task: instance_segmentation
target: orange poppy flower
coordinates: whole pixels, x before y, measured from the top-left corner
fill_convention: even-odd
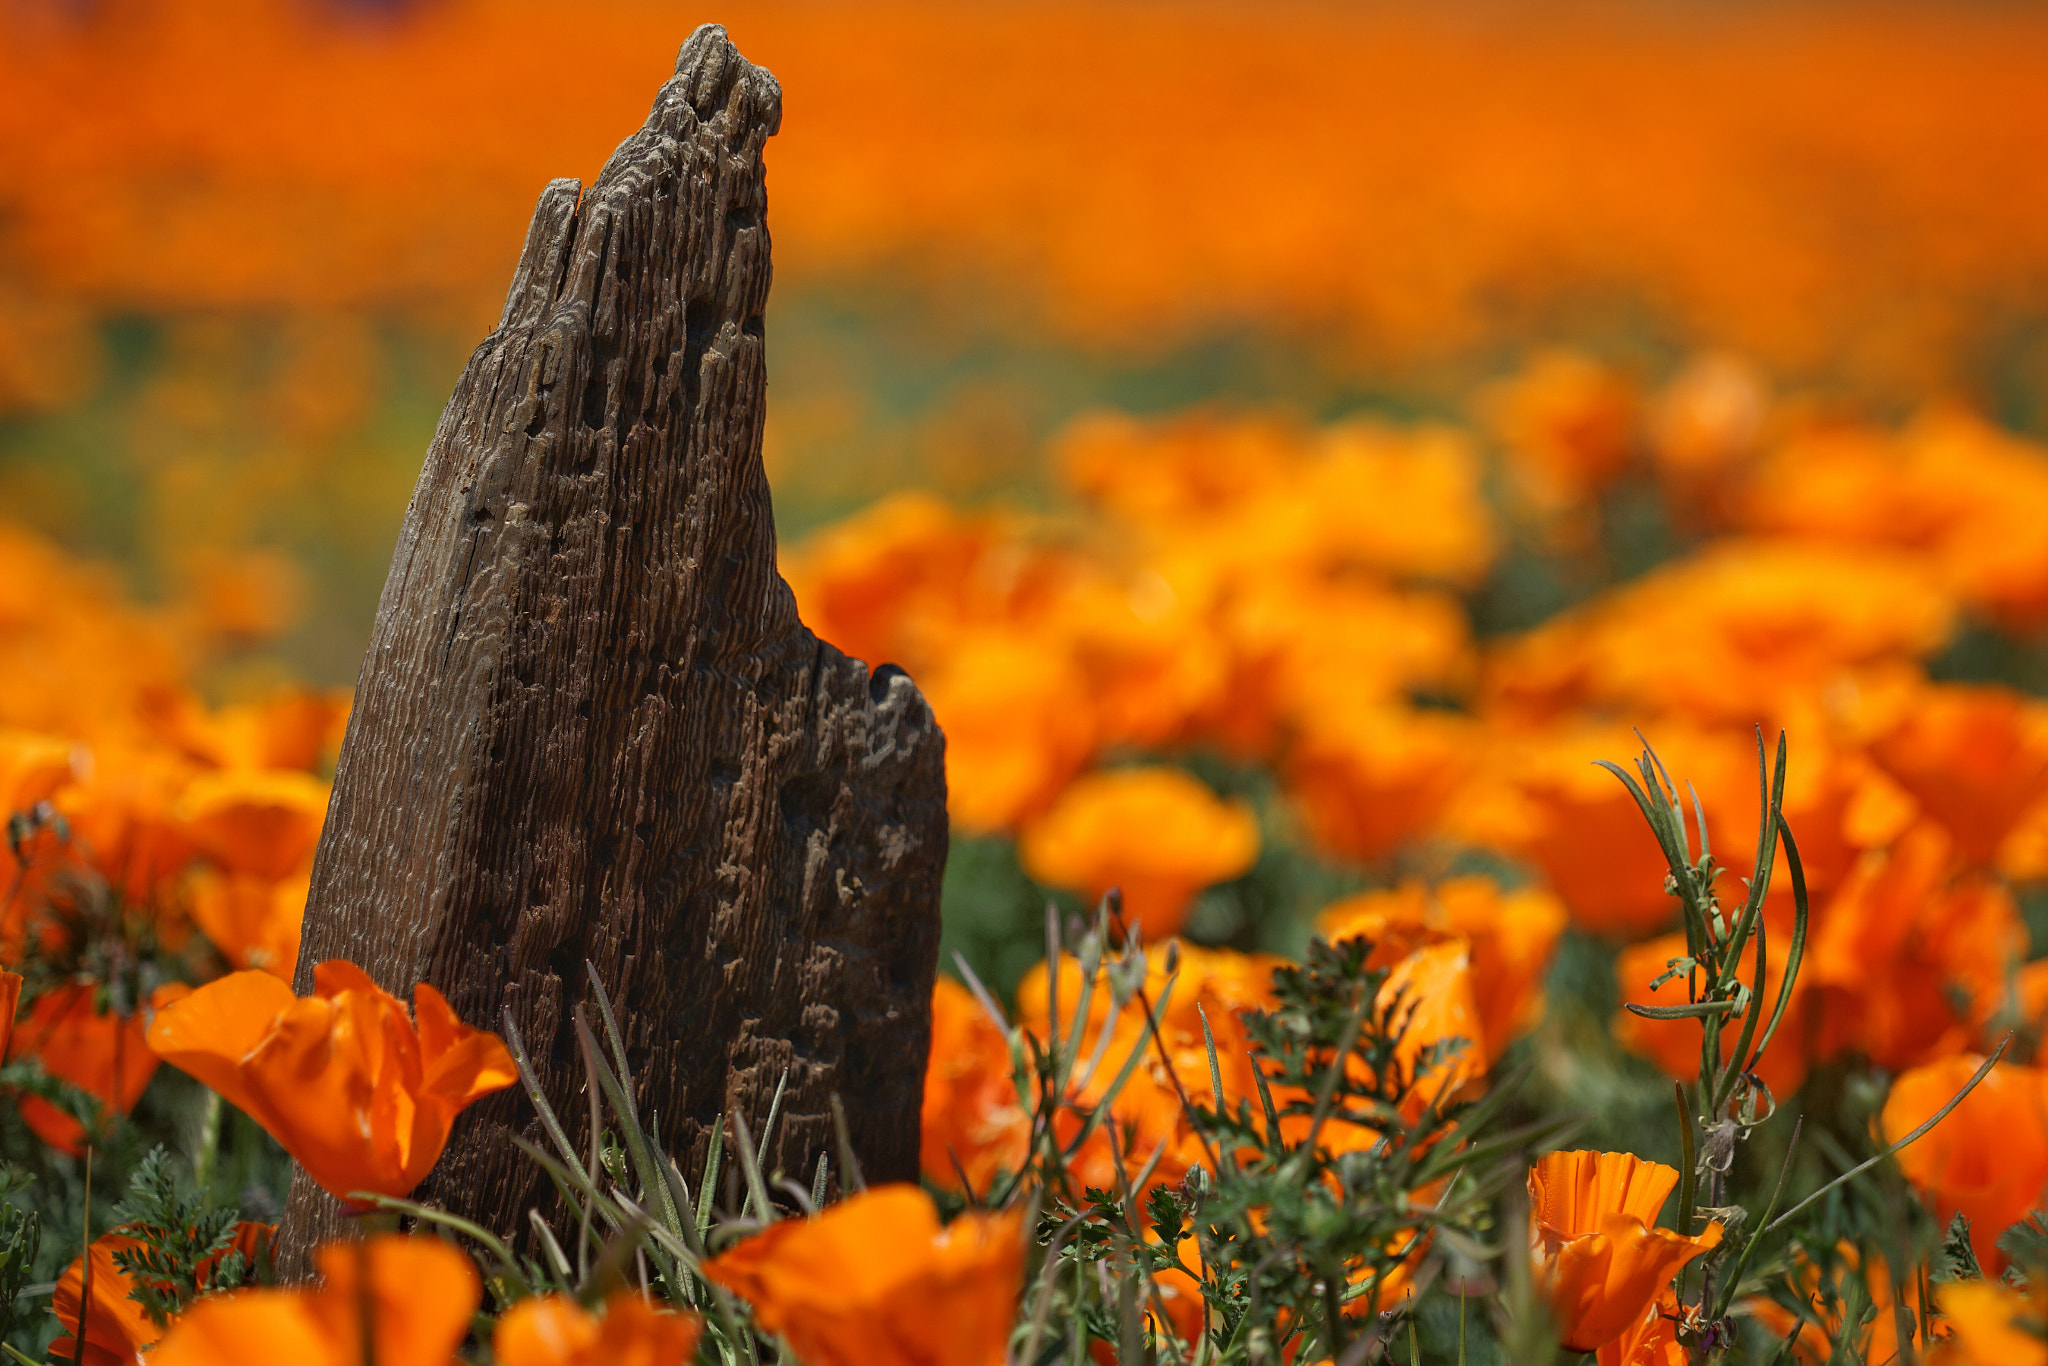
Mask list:
[[[2048,541],[2041,536],[2042,508],[2048,507],[2048,471],[2038,446],[2015,438],[1955,406],[1931,406],[1900,432],[1829,422],[1795,433],[1762,463],[1741,493],[1737,508],[1748,525],[1801,537],[1890,546],[1922,556],[1960,598],[1988,612],[2004,628],[2038,630],[2048,598]]]
[[[24,811],[51,797],[72,777],[79,754],[79,747],[57,737],[0,727],[0,820],[15,812]]]
[[[93,744],[90,764],[79,781],[64,789],[55,800],[71,827],[73,852],[121,892],[131,905],[147,905],[161,900],[165,882],[180,873],[196,854],[189,832],[175,814],[179,797],[192,779],[192,766],[180,757],[158,749],[109,740]]]
[[[1158,1042],[1146,1042],[1146,1011],[1134,1001],[1111,1021],[1106,990],[1099,987],[1082,1030],[1081,1056],[1093,1055],[1105,1025],[1111,1030],[1102,1065],[1054,1119],[1055,1134],[1069,1136],[1109,1086],[1122,1060],[1143,1043],[1141,1056],[1112,1110],[1130,1166],[1144,1166],[1162,1146],[1150,1185],[1172,1184],[1206,1156],[1181,1097],[1211,1105],[1212,1081],[1202,1026],[1204,1013],[1214,1037],[1225,1105],[1259,1104],[1241,1013],[1270,1006],[1272,972],[1285,961],[1274,956],[1204,949],[1177,941],[1147,950],[1146,988],[1158,1026]],[[1469,1045],[1438,1067],[1415,1076],[1402,1108],[1412,1119],[1434,1100],[1447,1098],[1484,1076],[1485,1066],[1466,943],[1455,937],[1425,935],[1422,943],[1389,940],[1375,964],[1390,969],[1378,1001],[1383,1007],[1403,993],[1409,1010],[1397,1056],[1412,1069],[1426,1047],[1456,1039]],[[1017,996],[1020,1023],[1041,1038],[1049,1037],[1049,974],[1041,963],[1020,981]],[[1072,1161],[1077,1180],[1111,1190],[1118,1179],[1105,1125]],[[1321,1130],[1320,1143],[1334,1151],[1370,1146],[1380,1135],[1362,1126],[1332,1120]],[[1061,957],[1058,986],[1063,1035],[1080,996],[1080,971],[1071,957]],[[1299,1142],[1310,1127],[1306,1115],[1283,1119],[1283,1134]],[[1172,997],[1165,996],[1169,947],[1179,964]],[[1282,1087],[1273,1093],[1279,1103],[1292,1098]]]
[[[2009,974],[2025,951],[2027,930],[2009,890],[1977,873],[1952,878],[1953,844],[1943,827],[1922,820],[1885,850],[1865,853],[1834,894],[1817,907],[1801,981],[1815,995],[1816,1053],[1823,1058],[1854,1050],[1893,1070],[1917,1065],[1968,1047],[2006,993]]]
[[[186,687],[148,689],[138,710],[160,741],[202,765],[222,769],[259,770],[314,770],[339,747],[351,705],[349,693],[286,689],[258,703],[235,704],[212,711]]]
[[[1483,1084],[1486,1068],[1478,1010],[1472,993],[1468,946],[1460,937],[1431,937],[1418,944],[1391,939],[1381,943],[1367,965],[1389,969],[1374,1005],[1383,1011],[1400,999],[1402,1030],[1394,1052],[1407,1083],[1398,1105],[1404,1117],[1414,1123],[1429,1106],[1448,1104]],[[1378,1129],[1341,1119],[1330,1119],[1318,1134],[1318,1145],[1334,1153],[1367,1149],[1382,1138]],[[1283,1116],[1280,1131],[1291,1142],[1305,1142],[1314,1124],[1309,1114]],[[1421,1055],[1434,1045],[1462,1044],[1450,1057],[1429,1068],[1420,1067]],[[1278,1086],[1271,1091],[1277,1104],[1313,1100],[1306,1092]],[[1355,1057],[1348,1064],[1352,1076],[1363,1083],[1371,1080],[1369,1070]],[[1226,1085],[1226,1101],[1235,1105],[1235,1092]],[[1241,1052],[1245,1044],[1234,1038],[1229,1045]]]
[[[117,1233],[96,1238],[88,1249],[92,1266],[91,1299],[85,1309],[83,1366],[131,1366],[143,1360],[142,1350],[163,1336],[139,1303],[129,1298],[134,1286],[113,1260],[114,1251],[138,1246],[135,1240]],[[84,1258],[75,1258],[60,1278],[53,1294],[51,1310],[63,1334],[51,1344],[52,1359],[69,1362],[77,1352],[77,1339],[80,1327]]]
[[[314,1253],[320,1280],[316,1288],[244,1291],[201,1300],[186,1312],[146,1360],[149,1366],[243,1366],[256,1362],[291,1363],[295,1366],[357,1366],[373,1357],[378,1366],[451,1366],[481,1297],[481,1280],[471,1259],[452,1244],[431,1236],[383,1235],[363,1242],[328,1243]],[[373,1353],[365,1351],[364,1320],[368,1319]]]
[[[1680,1179],[1677,1170],[1624,1153],[1573,1151],[1547,1154],[1532,1167],[1527,1182],[1532,1205],[1531,1241],[1539,1278],[1550,1298],[1563,1346],[1569,1351],[1595,1351],[1636,1327],[1686,1264],[1718,1245],[1723,1232],[1718,1220],[1696,1237],[1656,1227],[1657,1215]]]
[[[1168,941],[1147,946],[1144,987],[1165,1035],[1187,1034],[1192,1047],[1202,1051],[1200,1010],[1206,1009],[1211,1028],[1220,1030],[1240,1010],[1270,1006],[1272,973],[1288,961],[1276,955],[1205,948],[1182,941]],[[1053,980],[1046,963],[1040,962],[1027,971],[1017,987],[1018,1023],[1042,1039],[1049,1038]],[[1062,954],[1058,963],[1057,989],[1062,1036],[1073,1026],[1072,1013],[1081,996],[1081,969],[1071,954]],[[1110,1017],[1111,1004],[1106,986],[1099,982],[1086,1020],[1081,1022],[1084,1050],[1092,1048],[1098,1031]],[[1114,1024],[1119,1029],[1142,1019],[1142,1009],[1133,1002]],[[1170,975],[1177,980],[1170,1000],[1164,992]],[[1176,963],[1172,975],[1166,970],[1169,958]],[[1206,1085],[1206,1060],[1201,1071]]]
[[[1598,1349],[1595,1359],[1597,1366],[1688,1366],[1691,1357],[1677,1337],[1677,1321],[1681,1311],[1674,1294],[1667,1289],[1637,1322],[1612,1341]]]
[[[958,1190],[962,1172],[975,1191],[984,1193],[999,1171],[1016,1171],[1024,1159],[1030,1121],[1021,1108],[1012,1074],[1009,1041],[969,990],[950,978],[938,977],[933,994],[931,1045],[924,1086],[921,1126],[921,1169],[925,1179],[943,1188]]]
[[[1473,767],[1481,732],[1468,717],[1390,704],[1328,711],[1303,727],[1288,755],[1285,770],[1286,788],[1317,846],[1343,858],[1362,863],[1379,863],[1412,839],[1428,834]]]
[[[189,835],[204,855],[228,872],[250,874],[276,882],[291,876],[309,858],[317,842],[327,808],[328,787],[308,773],[288,770],[237,770],[199,775],[188,786],[178,807]]]
[[[935,620],[953,626],[964,613],[960,599],[992,547],[1008,537],[1001,519],[964,513],[926,491],[902,491],[880,499],[860,512],[823,529],[783,554],[781,568],[797,599],[803,620],[822,638],[874,668],[891,661],[922,672],[917,641],[922,626]]]
[[[1086,683],[1076,663],[1058,651],[1047,651],[1037,633],[984,624],[963,629],[933,666],[918,675],[918,682],[947,737],[945,760],[949,813],[956,826],[976,833],[1006,829],[1042,810],[1083,767],[1096,742],[1093,719],[1077,699],[1086,696]]]
[[[1937,1359],[1943,1366],[2048,1366],[2048,1318],[2035,1298],[1996,1281],[1956,1281],[1939,1287],[1936,1300],[1952,1334]]]
[[[1024,1262],[1021,1210],[1003,1214],[968,1213],[941,1229],[931,1197],[912,1185],[875,1186],[810,1218],[780,1222],[704,1264],[704,1275],[748,1300],[762,1329],[785,1337],[805,1366],[1001,1366],[1018,1301]]]
[[[1143,527],[1172,526],[1218,516],[1300,473],[1304,435],[1295,425],[1269,413],[1230,417],[1208,409],[1145,422],[1117,411],[1087,413],[1070,422],[1056,437],[1054,457],[1063,483],[1075,496],[1124,522]]]
[[[1215,647],[1225,652],[1229,676],[1201,722],[1203,737],[1237,758],[1268,758],[1285,739],[1315,752],[1289,747],[1290,771],[1311,784],[1331,766],[1330,779],[1389,789],[1410,788],[1426,800],[1440,785],[1418,784],[1413,752],[1447,733],[1426,723],[1451,719],[1446,713],[1416,713],[1401,705],[1409,692],[1462,693],[1476,671],[1476,657],[1463,604],[1441,591],[1401,589],[1357,577],[1327,579],[1265,566],[1247,566],[1216,588]],[[1374,815],[1368,808],[1332,814],[1332,820],[1351,826]],[[1182,650],[1201,650],[1209,642],[1183,636]],[[1181,554],[1196,557],[1208,548],[1187,547]],[[1228,564],[1204,564],[1206,571],[1224,571]]]
[[[499,1366],[681,1366],[691,1355],[702,1327],[696,1316],[658,1311],[637,1294],[621,1290],[607,1301],[602,1317],[585,1310],[571,1297],[556,1294],[519,1301],[498,1323],[491,1345]]]
[[[1077,571],[1048,606],[1051,621],[1046,633],[1076,664],[1084,681],[1083,704],[1093,718],[1097,746],[1122,745],[1151,750],[1169,747],[1223,705],[1227,689],[1227,658],[1206,616],[1158,575],[1144,575],[1128,580],[1108,572],[1108,566],[1092,566],[1085,572]]]
[[[1562,614],[1489,651],[1487,690],[1522,716],[1551,716],[1590,705],[1613,714],[1688,718],[1746,729],[1760,715],[1784,714],[1844,683],[1851,694],[1862,677],[1935,652],[1950,636],[1955,606],[1923,561],[1887,552],[1802,542],[1721,540]],[[1748,808],[1755,811],[1754,742],[1746,755],[1734,750],[1747,775]],[[1657,743],[1664,752],[1669,726],[1659,722]],[[1674,771],[1700,778],[1690,764],[1673,764]],[[1700,785],[1710,813],[1717,809],[1706,784]]]
[[[147,1045],[145,1012],[122,1016],[97,1010],[95,983],[74,983],[51,990],[38,997],[12,1034],[7,1051],[10,1058],[37,1057],[45,1072],[97,1098],[106,1116],[129,1114],[147,1087],[159,1061]],[[22,1118],[44,1143],[74,1156],[82,1152],[88,1134],[76,1118],[38,1096],[24,1094],[18,1099]],[[159,1008],[185,994],[187,987],[169,983],[153,993],[151,1007]]]
[[[1383,1005],[1399,997],[1404,1003],[1404,1027],[1395,1051],[1404,1069],[1412,1073],[1409,1091],[1401,1107],[1413,1119],[1432,1103],[1449,1102],[1465,1085],[1483,1080],[1487,1067],[1480,1016],[1473,992],[1469,950],[1464,940],[1454,938],[1414,949],[1394,964],[1380,990],[1378,1004]],[[1417,1070],[1422,1053],[1433,1045],[1461,1041],[1465,1045],[1452,1057],[1431,1069]]]
[[[1086,775],[1068,787],[1045,814],[1024,828],[1017,849],[1026,872],[1041,883],[1068,888],[1095,899],[1113,887],[1122,888],[1127,922],[1143,926],[1147,939],[1177,932],[1195,896],[1206,886],[1242,876],[1257,858],[1260,842],[1257,819],[1245,802],[1219,800],[1206,786],[1182,770],[1162,767],[1109,770]]]
[[[1695,356],[1662,388],[1649,415],[1650,450],[1661,474],[1689,497],[1674,505],[1712,503],[1726,477],[1756,456],[1770,416],[1771,402],[1768,379],[1754,363],[1736,352],[1712,351]]]
[[[250,970],[222,977],[157,1015],[147,1037],[157,1054],[216,1090],[271,1133],[323,1188],[345,1200],[356,1190],[403,1197],[423,1179],[443,1151],[455,1116],[476,1099],[514,1083],[517,1069],[498,1036],[463,1025],[438,991],[423,982],[414,989],[417,1022],[401,1001],[383,991],[352,963],[334,959],[315,968],[315,996],[298,1000],[279,978]]]
[[[115,1252],[140,1248],[138,1241],[118,1230],[96,1238],[89,1248],[92,1272],[90,1303],[84,1309],[85,1347],[81,1358],[77,1348],[85,1258],[74,1258],[54,1287],[51,1310],[62,1332],[48,1350],[53,1360],[69,1362],[76,1358],[85,1366],[130,1366],[148,1360],[142,1353],[165,1333],[132,1296],[134,1283],[115,1261]],[[244,1221],[237,1225],[232,1248],[254,1263],[275,1231],[275,1226]],[[210,1270],[211,1260],[200,1264],[202,1274]]]
[[[261,969],[289,982],[297,965],[304,911],[310,885],[310,875],[276,881],[245,874],[224,874],[209,868],[196,872],[191,883],[191,919],[236,969]]]
[[[2030,806],[2048,794],[2048,706],[2008,688],[1931,685],[1921,689],[1894,728],[1874,740],[1870,750],[1880,765],[1954,835],[1960,857],[1975,865],[1989,865]]]
[[[1633,937],[1659,930],[1677,919],[1677,903],[1662,890],[1667,868],[1657,844],[1628,792],[1612,775],[1593,766],[1597,758],[1635,753],[1640,742],[1624,730],[1587,726],[1508,733],[1446,817],[1446,824],[1464,840],[1511,853],[1534,865],[1567,908],[1573,924],[1592,933]],[[1674,769],[1698,781],[1697,766],[1667,752]],[[1711,810],[1716,789],[1712,782],[1701,784]],[[1668,737],[1659,731],[1659,745],[1668,748]]]
[[[1488,877],[1451,878],[1433,887],[1412,880],[1391,891],[1361,893],[1331,904],[1317,917],[1317,932],[1333,943],[1359,935],[1378,941],[1392,934],[1425,930],[1457,936],[1469,944],[1471,995],[1479,1014],[1480,1037],[1472,1041],[1489,1063],[1498,1058],[1510,1042],[1535,1024],[1543,1007],[1542,983],[1554,948],[1568,920],[1562,903],[1550,893],[1534,888],[1505,892]]]
[[[1612,479],[1630,458],[1637,445],[1637,398],[1623,377],[1582,353],[1554,348],[1532,355],[1521,373],[1491,387],[1480,406],[1507,454],[1519,491],[1537,513],[1585,512],[1590,494]]]
[[[1958,1210],[1968,1217],[1975,1251],[1985,1267],[2000,1271],[2008,1261],[1995,1242],[2005,1229],[2037,1207],[2048,1184],[2048,1071],[2000,1062],[1939,1125],[1897,1155],[1902,1172],[1930,1202],[1944,1227]],[[1928,1119],[1960,1091],[1983,1061],[1979,1055],[1960,1054],[1904,1072],[1896,1078],[1877,1122],[1884,1142],[1894,1142]]]

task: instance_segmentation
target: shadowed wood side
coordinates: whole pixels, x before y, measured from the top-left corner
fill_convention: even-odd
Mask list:
[[[766,385],[762,317],[771,278],[762,149],[780,121],[780,88],[712,25],[689,38],[644,127],[620,146],[589,191],[557,180],[541,195],[499,325],[472,356],[441,419],[404,523],[361,673],[310,892],[296,986],[309,993],[314,963],[344,956],[398,995],[431,981],[469,1023],[494,1029],[509,1006],[560,1114],[585,1110],[572,1015],[593,962],[621,1011],[639,1102],[688,1173],[701,1161],[712,1122],[736,1105],[757,1125],[785,1068],[790,1088],[770,1164],[804,1177],[833,1142],[829,1095],[843,1096],[855,1148],[870,1179],[913,1179],[947,836],[941,734],[909,677],[848,658],[807,631],[777,570],[772,510],[760,456]],[[510,1135],[542,1136],[517,1087],[474,1106],[417,1196],[523,1241],[528,1207],[552,1209],[553,1192]],[[299,1176],[280,1235],[280,1267],[303,1272],[308,1248],[340,1226],[338,1206]]]

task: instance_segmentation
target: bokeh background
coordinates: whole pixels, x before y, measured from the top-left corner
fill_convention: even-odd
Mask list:
[[[537,191],[554,175],[589,177],[639,120],[689,28],[714,17],[783,82],[786,124],[769,151],[776,265],[769,455],[786,544],[890,490],[921,486],[966,503],[1058,504],[1048,443],[1075,415],[1104,406],[1147,416],[1223,404],[1317,422],[1359,413],[1471,423],[1475,393],[1545,347],[1576,347],[1646,398],[1702,352],[1728,351],[1755,369],[1771,400],[1894,423],[1944,403],[2030,437],[2048,423],[2048,101],[2041,96],[2048,13],[2017,4],[848,4],[524,3],[520,0],[8,0],[0,37],[0,505],[9,520],[116,567],[143,600],[209,603],[225,650],[208,661],[207,687],[230,693],[280,676],[349,684],[406,494],[452,377],[493,320]]]
[[[1237,947],[1298,951],[1318,913],[1345,893],[1470,872],[1559,894],[1572,922],[1551,972],[1551,1082],[1622,1131],[1635,1105],[1666,1106],[1651,1067],[1608,1040],[1617,947],[1668,923],[1647,838],[1590,758],[1625,758],[1638,725],[1682,755],[1732,829],[1753,821],[1752,725],[1787,726],[1827,877],[1850,887],[1865,855],[1925,887],[1892,889],[1954,961],[1909,938],[1842,952],[1840,972],[1882,995],[1881,963],[1940,961],[1925,1012],[1886,1024],[1857,996],[1812,1054],[1911,1066],[1975,1038],[2048,930],[2031,889],[2048,864],[2039,691],[2048,669],[2048,9],[2031,4],[1629,3],[678,3],[673,0],[7,0],[0,10],[0,459],[11,727],[75,736],[79,692],[149,715],[148,733],[204,769],[280,691],[351,685],[404,505],[445,394],[495,317],[536,195],[553,176],[591,177],[642,116],[692,26],[715,19],[784,85],[784,128],[768,149],[774,260],[767,453],[787,571],[819,630],[856,654],[908,664],[950,732],[956,833],[946,941],[1004,993],[1041,954],[1044,896],[1078,912],[1112,879],[1131,889],[1149,929]],[[1963,852],[1907,860],[1900,840],[1931,825]]]

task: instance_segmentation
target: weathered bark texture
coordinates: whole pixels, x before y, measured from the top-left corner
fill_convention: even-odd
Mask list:
[[[559,179],[541,196],[499,326],[474,353],[442,417],[404,523],[363,666],[309,898],[297,987],[309,992],[314,963],[345,956],[400,996],[422,979],[442,989],[465,1020],[492,1029],[509,1005],[560,1114],[585,1113],[572,1017],[592,961],[621,1008],[639,1099],[688,1173],[700,1165],[711,1123],[736,1106],[757,1126],[785,1068],[790,1088],[772,1162],[802,1180],[833,1143],[829,1096],[843,1096],[854,1146],[870,1179],[914,1179],[946,835],[941,733],[908,676],[851,660],[807,631],[777,570],[770,497],[761,461],[765,382],[762,316],[771,278],[762,151],[781,116],[778,84],[710,25],[690,37],[644,128],[621,145],[589,191]],[[523,1240],[528,1207],[553,1204],[543,1173],[509,1141],[515,1131],[542,1140],[530,1105],[515,1087],[473,1108],[418,1196]],[[335,1205],[302,1177],[295,1183],[279,1247],[286,1268],[338,1225]]]

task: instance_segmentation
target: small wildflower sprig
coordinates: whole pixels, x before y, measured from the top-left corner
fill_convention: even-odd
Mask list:
[[[203,1194],[180,1183],[165,1148],[157,1147],[148,1154],[131,1177],[127,1198],[115,1208],[116,1230],[131,1241],[113,1251],[112,1261],[131,1283],[131,1295],[160,1331],[198,1298],[270,1280],[268,1236],[259,1239],[254,1257],[237,1245],[244,1228],[236,1207],[209,1208]]]
[[[1717,1218],[1737,1230],[1747,1222],[1747,1211],[1728,1203],[1728,1180],[1738,1144],[1776,1112],[1776,1100],[1758,1075],[1759,1063],[1784,1022],[1804,954],[1810,918],[1807,888],[1797,846],[1783,815],[1788,745],[1780,733],[1774,762],[1768,761],[1758,730],[1759,837],[1742,904],[1731,918],[1721,903],[1716,883],[1722,871],[1711,848],[1705,812],[1690,784],[1692,828],[1675,782],[1647,741],[1636,766],[1641,782],[1610,760],[1599,763],[1625,784],[1654,833],[1669,865],[1665,889],[1681,903],[1687,946],[1686,956],[1671,961],[1651,989],[1681,978],[1688,985],[1685,1005],[1626,1005],[1632,1013],[1651,1020],[1696,1019],[1702,1027],[1697,1087],[1689,1096],[1682,1082],[1675,1084],[1685,1162],[1681,1169],[1677,1225],[1680,1233],[1693,1233],[1695,1218]],[[1773,1207],[1743,1241],[1725,1243],[1723,1252],[1704,1261],[1697,1309],[1701,1321],[1687,1328],[1695,1348],[1718,1341],[1733,1292]],[[1792,884],[1794,920],[1786,962],[1774,995],[1769,990],[1768,930],[1763,911],[1781,841]],[[1740,1022],[1734,1046],[1724,1049],[1726,1030]],[[1753,971],[1744,977],[1744,954],[1753,958]]]
[[[1130,943],[1111,953],[1089,934],[1077,953],[1079,997],[1053,1016],[1068,1025],[1056,1045],[1016,1030],[1022,1098],[1034,1116],[1031,1173],[1043,1193],[1038,1239],[1046,1250],[1011,1359],[1030,1362],[1064,1340],[1062,1360],[1081,1360],[1089,1341],[1110,1345],[1125,1360],[1239,1363],[1365,1358],[1397,1329],[1421,1292],[1452,1263],[1471,1270],[1501,1255],[1492,1215],[1500,1195],[1521,1175],[1520,1153],[1555,1142],[1571,1121],[1552,1119],[1496,1133],[1520,1077],[1498,1080],[1482,1100],[1470,1099],[1458,1061],[1472,1045],[1463,1039],[1409,1040],[1419,995],[1393,977],[1371,940],[1313,941],[1303,962],[1273,972],[1271,1009],[1243,1011],[1226,1035],[1246,1045],[1253,1094],[1232,1094],[1207,1009],[1196,1007],[1208,1060],[1208,1094],[1179,1098],[1203,1157],[1176,1181],[1155,1178],[1162,1149],[1141,1147],[1107,1112],[1129,1076],[1155,1053],[1166,1063],[1158,1025],[1177,979],[1173,945],[1166,946],[1164,987],[1149,997],[1143,955]],[[1127,1052],[1105,1053],[1109,1024],[1080,1046],[1097,994],[1107,995],[1111,1021],[1126,1008],[1142,1016]],[[1114,1187],[1075,1186],[1073,1164],[1089,1134],[1101,1129],[1110,1144]],[[1098,1103],[1079,1109],[1072,1098],[1094,1067],[1118,1067]]]
[[[1472,1044],[1455,1038],[1408,1049],[1403,1043],[1416,1002],[1406,989],[1387,990],[1389,968],[1374,965],[1375,945],[1357,937],[1334,945],[1313,940],[1304,962],[1274,972],[1275,1008],[1246,1014],[1261,1108],[1228,1104],[1219,1083],[1212,1086],[1212,1105],[1194,1107],[1197,1121],[1219,1151],[1215,1178],[1163,1195],[1195,1234],[1216,1357],[1244,1343],[1251,1361],[1276,1360],[1294,1336],[1311,1358],[1346,1355],[1361,1338],[1382,1341],[1406,1292],[1438,1273],[1446,1256],[1472,1266],[1498,1256],[1491,1213],[1495,1199],[1520,1175],[1519,1153],[1556,1142],[1573,1124],[1562,1117],[1495,1132],[1522,1078],[1511,1074],[1476,1102],[1459,1098],[1451,1063]]]
[[[1761,729],[1757,732],[1759,839],[1742,903],[1731,917],[1719,898],[1717,883],[1722,870],[1711,849],[1704,809],[1689,783],[1691,827],[1677,785],[1647,740],[1633,776],[1616,763],[1597,761],[1625,784],[1654,833],[1669,865],[1664,889],[1681,903],[1688,951],[1650,984],[1652,990],[1679,979],[1687,983],[1687,1003],[1665,1007],[1628,1002],[1627,1010],[1650,1021],[1697,1020],[1702,1029],[1696,1090],[1674,1083],[1684,1164],[1679,1185],[1678,1232],[1691,1236],[1698,1221],[1719,1221],[1731,1234],[1699,1262],[1698,1286],[1688,1287],[1689,1270],[1679,1273],[1676,1334],[1692,1362],[1703,1363],[1722,1357],[1737,1341],[1731,1312],[1738,1299],[1766,1289],[1747,1277],[1764,1240],[1832,1191],[1880,1164],[1934,1128],[1990,1073],[2010,1042],[2009,1035],[1949,1102],[1910,1133],[1781,1211],[1802,1127],[1795,1121],[1783,1163],[1760,1217],[1729,1201],[1730,1176],[1739,1144],[1776,1113],[1777,1101],[1757,1073],[1761,1059],[1785,1022],[1806,948],[1810,917],[1809,894],[1796,842],[1783,813],[1788,744],[1781,731],[1773,760],[1767,758]],[[1791,883],[1793,916],[1789,947],[1775,992],[1770,990],[1767,922],[1763,910],[1781,842]],[[1745,976],[1745,954],[1754,964]]]
[[[41,1243],[41,1221],[39,1212],[25,1208],[12,1197],[28,1183],[28,1177],[9,1166],[0,1163],[0,1344],[33,1312],[26,1292]]]

